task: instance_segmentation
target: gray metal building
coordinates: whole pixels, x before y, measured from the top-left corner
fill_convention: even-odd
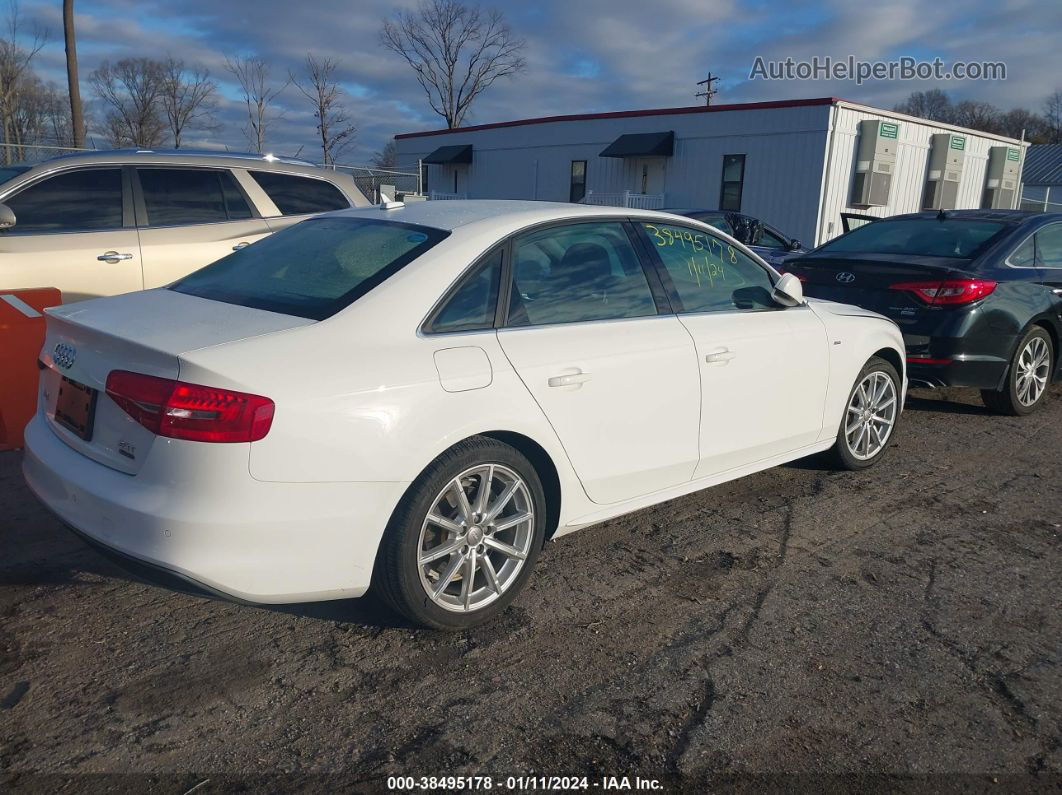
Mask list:
[[[1021,208],[1035,211],[1062,212],[1062,144],[1031,145],[1027,152],[1023,174],[1023,186]]]
[[[929,208],[1015,207],[1017,203],[1024,145],[1016,140],[937,123],[834,98],[811,99],[545,117],[396,135],[397,159],[403,169],[423,168],[427,191],[435,198],[502,198],[584,202],[650,208],[734,209],[761,218],[809,244],[817,244],[842,233],[841,213],[883,216]]]

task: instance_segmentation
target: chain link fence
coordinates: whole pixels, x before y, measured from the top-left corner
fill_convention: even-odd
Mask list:
[[[380,186],[389,186],[393,189],[390,193],[390,199],[396,199],[406,195],[420,195],[422,188],[421,176],[417,172],[378,168],[367,166],[336,164],[322,167],[349,173],[358,187],[370,201],[377,202],[381,201]]]
[[[60,155],[81,151],[96,151],[91,149],[37,144],[27,145],[7,143],[0,143],[0,160],[4,165],[23,164],[36,164]]]

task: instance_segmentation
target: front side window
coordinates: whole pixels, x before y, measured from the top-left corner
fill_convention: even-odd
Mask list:
[[[742,196],[745,165],[745,154],[740,154],[723,155],[722,176],[719,209],[740,212]]]
[[[754,239],[753,245],[769,248],[778,249],[788,249],[790,243],[779,236],[770,231],[766,228],[761,226],[755,240]]]
[[[438,229],[394,222],[342,217],[326,217],[305,221],[277,232],[249,247],[238,250],[176,282],[170,289],[208,299],[320,320],[331,316],[363,295],[444,239],[449,233]]]
[[[122,175],[120,168],[108,169],[82,169],[53,176],[26,188],[5,201],[15,214],[16,224],[12,231],[18,233],[43,233],[111,230],[123,227]]]
[[[669,225],[642,223],[642,227],[660,258],[673,287],[673,295],[679,300],[678,312],[713,312],[722,311],[776,309],[780,306],[772,300],[773,285],[767,271],[735,247],[711,234],[688,228]]]
[[[249,171],[251,175],[278,208],[282,215],[294,215],[318,213],[349,208],[351,204],[336,187],[325,180],[275,172],[257,171]]]
[[[538,325],[640,317],[656,314],[656,305],[643,268],[622,223],[597,222],[549,228],[518,237],[513,244],[513,280],[510,298],[508,325],[513,326]]]
[[[137,172],[142,190],[147,226],[169,226],[224,222],[252,218],[251,210],[231,173],[222,170],[185,168],[138,168]]]
[[[587,161],[583,160],[572,160],[571,165],[570,190],[569,201],[573,203],[581,202],[585,198],[586,190],[586,171]]]
[[[975,220],[923,218],[919,219],[887,219],[866,224],[825,244],[819,250],[825,252],[850,252],[907,255],[972,259],[993,242],[1007,227],[1001,223]]]
[[[483,264],[456,289],[430,324],[430,332],[437,333],[483,330],[493,328],[495,320],[502,262],[502,250],[500,249],[487,258]]]
[[[1036,233],[1036,251],[1038,263],[1041,267],[1056,269],[1062,268],[1062,222],[1046,226]]]

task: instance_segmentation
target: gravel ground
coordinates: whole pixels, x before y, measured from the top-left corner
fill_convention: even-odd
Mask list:
[[[40,509],[21,482],[18,454],[0,454],[0,782],[24,791],[145,790],[182,793],[208,779],[197,791],[384,790],[387,775],[490,775],[501,791],[507,774],[588,776],[591,791],[608,775],[649,776],[670,792],[736,788],[1051,791],[1062,789],[1062,566],[1062,390],[1055,388],[1044,411],[1024,420],[988,415],[972,391],[913,392],[896,444],[882,463],[866,473],[838,473],[817,457],[679,499],[550,543],[526,592],[500,620],[472,632],[445,634],[404,629],[370,600],[272,608],[239,606],[140,583],[87,548]]]

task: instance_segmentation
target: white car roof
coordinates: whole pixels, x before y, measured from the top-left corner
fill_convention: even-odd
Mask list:
[[[459,227],[483,221],[493,220],[501,226],[520,226],[549,221],[588,217],[615,216],[621,218],[636,216],[640,217],[658,215],[654,212],[628,208],[575,204],[571,203],[517,200],[437,200],[410,202],[394,209],[383,209],[379,206],[338,211],[329,215],[361,217],[420,225],[450,231]]]

